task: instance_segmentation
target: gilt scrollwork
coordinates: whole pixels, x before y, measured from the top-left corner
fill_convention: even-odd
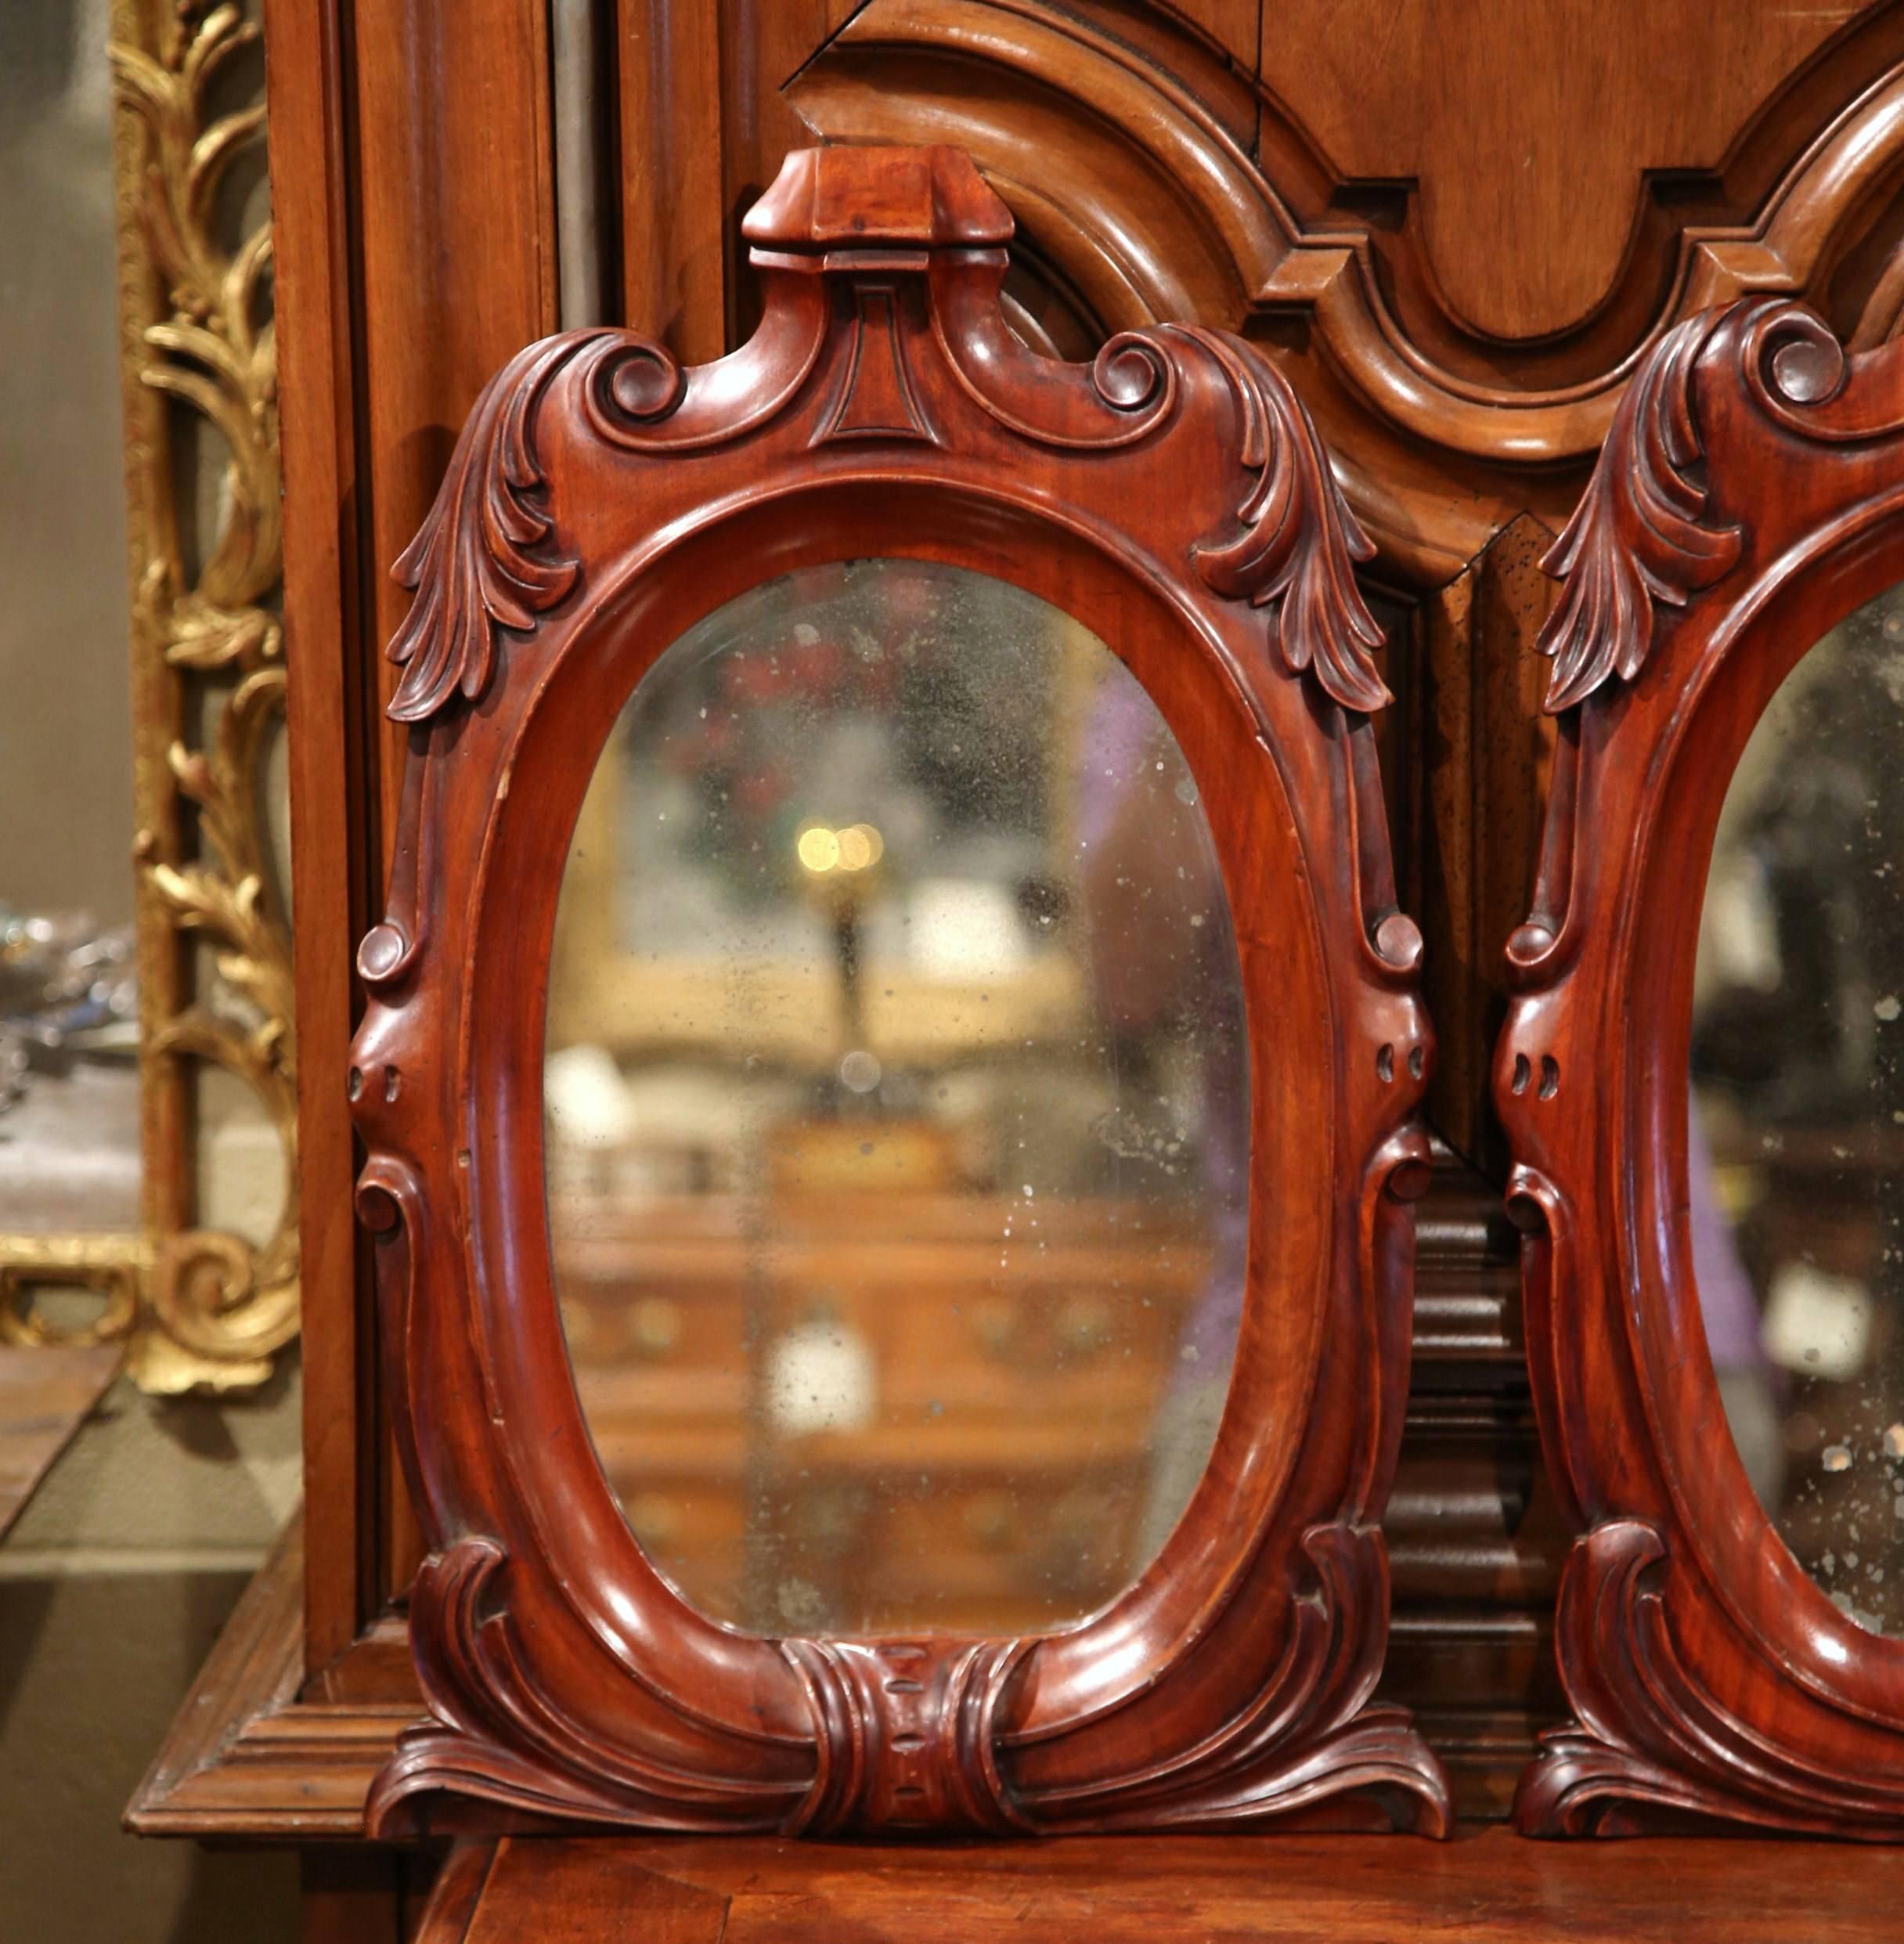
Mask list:
[[[143,1232],[133,1237],[0,1237],[9,1335],[21,1341],[70,1340],[33,1305],[31,1291],[45,1285],[87,1286],[106,1297],[105,1311],[79,1326],[88,1340],[124,1341],[132,1375],[146,1390],[225,1389],[261,1383],[298,1324],[292,951],[274,871],[267,772],[284,704],[277,395],[271,296],[272,235],[264,202],[261,27],[238,5],[114,0],[110,53],[117,110],[115,193],[131,575],[135,893],[140,997]],[[234,1075],[258,1101],[283,1152],[284,1188],[271,1234],[261,1243],[199,1225],[191,1105],[208,1066]]]

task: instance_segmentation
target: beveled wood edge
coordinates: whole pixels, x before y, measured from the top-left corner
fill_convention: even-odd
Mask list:
[[[294,1516],[247,1589],[184,1701],[123,1816],[123,1827],[135,1835],[279,1840],[362,1837],[365,1797],[402,1729],[416,1719],[420,1704],[397,1701],[326,1701],[300,1699],[305,1644],[302,1511]]]

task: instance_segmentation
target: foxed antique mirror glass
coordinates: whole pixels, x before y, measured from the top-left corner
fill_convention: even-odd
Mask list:
[[[1709,871],[1697,967],[1689,1176],[1694,1259],[1705,1332],[1735,1443],[1758,1496],[1801,1564],[1842,1611],[1873,1632],[1904,1633],[1904,596],[1893,590],[1863,606],[1799,660],[1760,717],[1729,784]]]
[[[886,557],[810,568],[740,596],[666,650],[624,708],[571,849],[552,964],[546,1108],[555,1275],[595,1445],[641,1542],[683,1595],[712,1616],[760,1631],[1016,1630],[1077,1620],[1124,1589],[1168,1532],[1205,1466],[1228,1383],[1243,1294],[1248,1080],[1240,969],[1213,844],[1188,765],[1153,701],[1102,642],[1042,600],[968,569]]]

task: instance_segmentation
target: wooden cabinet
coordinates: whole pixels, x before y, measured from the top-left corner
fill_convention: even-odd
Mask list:
[[[1503,1818],[1541,1732],[1567,1719],[1553,1631],[1581,1496],[1542,1455],[1528,1360],[1550,1323],[1523,1312],[1518,1237],[1502,1197],[1514,1157],[1490,1088],[1512,979],[1503,949],[1528,914],[1549,788],[1574,756],[1541,705],[1552,672],[1534,645],[1559,592],[1542,568],[1632,389],[1683,319],[1747,293],[1799,298],[1855,350],[1890,339],[1904,298],[1904,9],[1691,6],[1255,5],[1098,0],[270,0],[266,11],[285,465],[287,607],[292,719],[308,1489],[301,1572],[260,1590],[252,1651],[226,1654],[205,1701],[228,1729],[168,1755],[133,1821],[177,1832],[357,1835],[370,1780],[421,1703],[407,1654],[408,1593],[424,1547],[391,1428],[395,1388],[352,1199],[360,1162],[342,1080],[364,999],[352,954],[383,909],[398,836],[406,731],[384,716],[403,673],[380,655],[410,607],[391,570],[422,525],[484,385],[524,345],[559,327],[626,323],[692,363],[737,347],[763,309],[740,224],[792,150],[813,143],[954,142],[966,149],[1015,219],[1004,315],[1034,350],[1084,359],[1118,334],[1169,320],[1241,333],[1302,399],[1374,554],[1358,572],[1387,640],[1378,669],[1394,701],[1376,732],[1401,906],[1422,929],[1421,990],[1438,1044],[1423,1102],[1435,1168],[1416,1213],[1412,1374],[1387,1515],[1391,1614],[1381,1697],[1411,1709],[1468,1818]],[[739,1529],[714,1452],[645,1516],[721,1542]],[[1033,1542],[997,1516],[978,1477],[952,1521],[973,1573]],[[698,1356],[705,1323],[640,1308],[618,1324],[652,1337],[658,1373]],[[1529,1087],[1502,1097],[1510,1120],[1542,1100],[1542,1048],[1529,1047]],[[946,1348],[983,1366],[983,1340]]]

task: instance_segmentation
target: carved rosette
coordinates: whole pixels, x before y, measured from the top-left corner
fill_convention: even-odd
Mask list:
[[[431,1718],[406,1735],[370,1801],[372,1834],[401,1833],[442,1792],[542,1815],[629,1827],[871,1833],[1237,1827],[1354,1794],[1393,1823],[1445,1834],[1450,1805],[1441,1768],[1400,1710],[1371,1704],[1387,1636],[1387,1567],[1376,1520],[1392,1470],[1407,1376],[1408,1197],[1422,1186],[1426,1143],[1414,1121],[1432,1046],[1412,986],[1419,936],[1396,910],[1368,713],[1387,699],[1354,564],[1369,556],[1300,403],[1260,353],[1217,333],[1165,327],[1116,338],[1089,366],[1033,358],[1008,332],[998,301],[1010,218],[957,150],[831,150],[795,156],[745,223],[768,296],[759,332],[729,359],[684,370],[663,345],[620,330],[574,332],[525,350],[485,390],[464,430],[431,518],[397,570],[416,599],[389,651],[404,671],[391,711],[414,738],[390,913],[359,954],[371,1001],[354,1049],[355,1112],[369,1152],[359,1210],[373,1234],[405,1462],[433,1549],[412,1598],[410,1634]],[[1257,1464],[1237,1488],[1256,1513],[1214,1566],[1185,1538],[1105,1614],[1065,1635],[1030,1639],[764,1640],[716,1628],[683,1605],[640,1556],[593,1466],[562,1351],[544,1239],[507,1268],[489,1257],[488,1200],[538,1159],[499,1141],[487,1082],[460,1080],[461,1049],[520,1026],[511,1017],[456,1024],[483,954],[534,936],[543,871],[474,834],[483,820],[540,815],[554,784],[521,784],[532,721],[607,623],[741,506],[798,544],[842,519],[869,528],[910,492],[932,546],[995,548],[1002,520],[1080,550],[1195,616],[1182,637],[1237,765],[1278,752],[1309,830],[1300,893],[1325,902],[1334,1001],[1359,1044],[1331,1123],[1354,1162],[1316,1304],[1324,1364],[1313,1408],[1356,1421],[1292,1480]],[[1094,1752],[1061,1778],[1040,1765],[1043,1749],[1083,1736]],[[1133,523],[1133,489],[1163,471],[1185,484]],[[509,925],[485,930],[489,875],[510,885]],[[1239,1454],[1264,1430],[1242,1412],[1225,1431]],[[565,1471],[559,1514],[543,1502],[540,1470]],[[1159,1577],[1174,1559],[1205,1579],[1176,1589]],[[1241,1517],[1213,1488],[1206,1519]],[[529,1446],[525,1416],[558,1412]]]

